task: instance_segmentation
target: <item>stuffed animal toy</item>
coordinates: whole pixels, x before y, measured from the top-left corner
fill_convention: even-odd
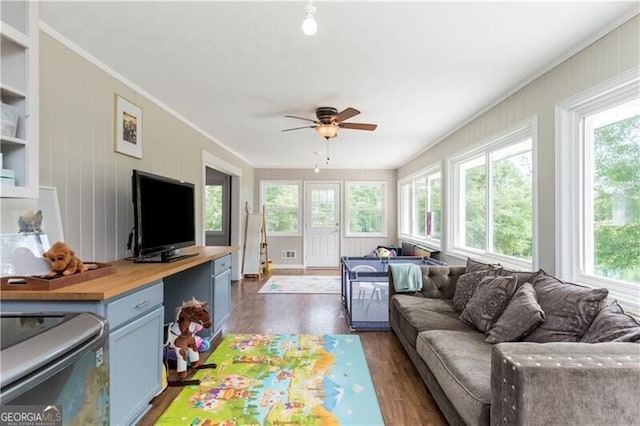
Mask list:
[[[378,257],[384,258],[388,258],[393,256],[393,253],[389,250],[383,247],[378,247],[375,252]]]
[[[187,358],[194,369],[200,367],[200,360],[196,345],[195,332],[204,328],[210,328],[212,325],[207,303],[199,301],[194,298],[190,301],[184,302],[182,306],[178,311],[176,321],[169,326],[165,342],[166,346],[174,349],[177,365],[176,369],[178,379],[184,379],[187,375]]]
[[[81,260],[75,256],[75,253],[66,243],[59,241],[52,245],[48,251],[43,254],[44,258],[48,259],[51,264],[51,271],[45,276],[51,278],[61,273],[64,277],[78,272],[84,272],[88,270]]]

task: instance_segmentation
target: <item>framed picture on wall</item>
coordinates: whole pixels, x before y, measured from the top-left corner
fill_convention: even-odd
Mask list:
[[[137,158],[142,158],[142,109],[118,95],[115,95],[115,151],[127,155]]]

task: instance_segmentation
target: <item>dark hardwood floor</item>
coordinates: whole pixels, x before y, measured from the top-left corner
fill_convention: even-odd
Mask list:
[[[232,284],[232,314],[223,327],[223,335],[235,333],[290,334],[300,333],[319,334],[351,334],[346,324],[344,311],[339,295],[307,294],[258,294],[257,292],[268,278],[264,276],[260,282],[256,279],[239,281]],[[386,425],[446,425],[446,422],[395,335],[390,331],[368,331],[355,333],[360,336],[384,421]],[[178,387],[169,387],[153,400],[151,410],[140,420],[139,425],[152,425],[182,389]],[[273,274],[280,275],[304,274],[309,275],[339,275],[339,270],[276,270]],[[206,359],[207,354],[201,354],[201,359]],[[212,345],[218,344],[219,338]]]

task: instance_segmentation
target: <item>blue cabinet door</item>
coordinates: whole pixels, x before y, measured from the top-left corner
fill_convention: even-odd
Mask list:
[[[163,307],[161,306],[154,310],[114,331],[109,335],[110,355],[110,420],[112,425],[126,425],[131,424],[148,410],[150,400],[161,390],[161,378],[162,356],[161,357],[163,318],[164,314]]]
[[[214,277],[214,295],[213,318],[213,325],[214,333],[218,331],[222,326],[223,323],[230,314],[231,306],[231,269],[227,269],[227,270]]]

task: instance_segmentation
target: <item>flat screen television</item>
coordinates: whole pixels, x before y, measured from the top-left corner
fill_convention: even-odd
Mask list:
[[[168,262],[185,257],[178,249],[195,245],[195,188],[193,184],[166,177],[156,175],[138,170],[133,170],[132,181],[132,189],[134,213],[133,247],[134,261],[145,262]]]

